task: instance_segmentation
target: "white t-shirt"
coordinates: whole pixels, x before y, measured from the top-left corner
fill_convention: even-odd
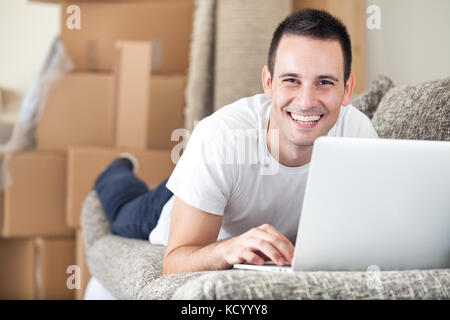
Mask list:
[[[281,164],[271,155],[267,148],[266,137],[271,106],[271,102],[263,93],[242,99],[223,107],[211,115],[203,119],[195,126],[186,148],[165,186],[181,199],[192,206],[210,213],[223,216],[221,228],[217,240],[239,235],[254,227],[267,223],[273,226],[282,233],[293,243],[295,242],[310,163],[299,167],[288,167]],[[369,118],[353,106],[341,107],[337,122],[329,131],[328,136],[379,138]],[[161,216],[156,227],[150,234],[149,239],[152,244],[167,245],[170,226],[170,218],[174,200],[173,195],[162,209]]]

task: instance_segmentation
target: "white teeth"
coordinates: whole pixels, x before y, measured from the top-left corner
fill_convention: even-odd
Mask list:
[[[314,122],[319,120],[320,119],[320,115],[306,116],[302,116],[294,113],[290,113],[292,118],[295,120],[305,122]]]

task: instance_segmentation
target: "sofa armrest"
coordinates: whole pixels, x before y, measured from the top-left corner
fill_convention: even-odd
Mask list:
[[[137,297],[140,290],[146,286],[152,281],[161,276],[162,272],[162,267],[161,262],[166,248],[162,246],[153,246],[148,241],[135,239],[128,239],[123,237],[112,235],[100,201],[95,191],[93,189],[88,195],[83,203],[81,217],[81,223],[87,263],[90,272],[94,276],[116,297],[120,299],[133,299]]]
[[[304,272],[282,273],[255,271],[232,270],[212,272],[190,281],[178,289],[171,298],[176,299],[275,299],[450,299],[450,269],[442,269],[440,270],[381,271],[377,274],[372,272]]]
[[[144,240],[130,239],[111,234],[111,232],[100,201],[94,189],[87,196],[82,206],[81,223],[87,263],[89,270],[93,276],[118,299],[169,299],[176,290],[187,282],[205,274],[206,272],[175,274],[162,277],[162,261],[165,250],[165,246],[155,246]]]
[[[111,234],[109,224],[104,213],[102,205],[95,190],[93,188],[88,194],[83,202],[80,219],[80,223],[82,231],[84,243],[87,251],[98,239]]]
[[[107,235],[96,241],[86,252],[86,258],[90,272],[118,299],[137,299],[140,291],[150,283],[161,276],[162,272],[161,263],[164,253],[166,247],[154,246],[146,241],[133,239],[129,239],[113,235]]]

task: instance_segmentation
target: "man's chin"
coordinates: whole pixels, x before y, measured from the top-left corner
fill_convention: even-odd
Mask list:
[[[299,148],[303,148],[312,147],[314,143],[315,139],[316,138],[294,138],[289,141],[294,145]]]
[[[312,147],[313,146],[315,141],[318,137],[323,136],[322,134],[316,134],[312,135],[304,134],[299,134],[297,133],[296,135],[292,135],[290,141],[292,144],[300,148]]]

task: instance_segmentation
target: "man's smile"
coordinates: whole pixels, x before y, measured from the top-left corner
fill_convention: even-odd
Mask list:
[[[303,128],[310,129],[316,127],[323,117],[323,114],[307,115],[302,115],[292,112],[287,112],[288,115],[293,124],[298,128]]]

